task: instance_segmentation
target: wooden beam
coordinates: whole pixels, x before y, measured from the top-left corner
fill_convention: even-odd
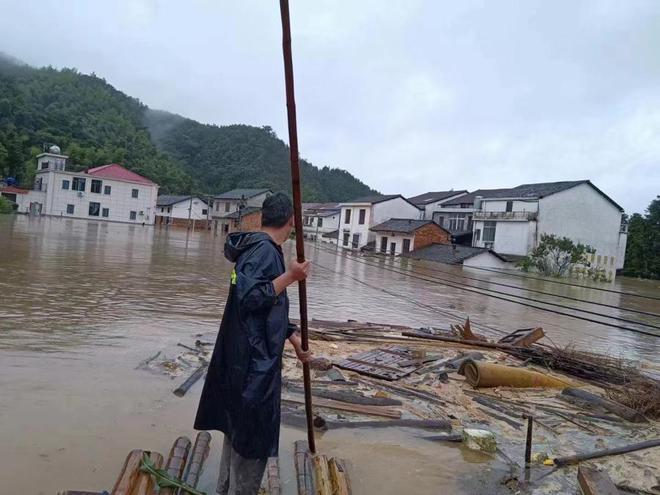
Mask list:
[[[353,412],[361,414],[371,415],[390,418],[401,418],[401,411],[387,406],[372,406],[347,403],[335,400],[319,398],[315,400],[315,404],[320,407],[345,411]],[[287,398],[282,398],[282,402],[297,404],[306,404],[303,399],[295,397],[289,397]]]
[[[125,461],[122,469],[118,477],[112,490],[111,495],[129,495],[135,482],[139,474],[139,469],[143,455],[143,450],[135,449],[129,453]]]
[[[616,486],[606,472],[583,466],[580,466],[578,470],[578,484],[582,495],[619,495],[620,493]]]

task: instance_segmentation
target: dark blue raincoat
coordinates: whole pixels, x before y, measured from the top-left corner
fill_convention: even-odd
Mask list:
[[[279,441],[282,355],[285,342],[296,328],[288,322],[289,301],[285,291],[276,296],[272,281],[285,272],[282,250],[267,234],[259,232],[229,234],[225,246],[225,257],[235,263],[229,294],[216,343],[201,396],[194,427],[199,430],[219,430],[228,435],[236,452],[245,458],[264,458],[277,455]]]

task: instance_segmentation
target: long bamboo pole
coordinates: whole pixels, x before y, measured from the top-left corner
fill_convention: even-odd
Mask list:
[[[288,0],[280,0],[280,5],[283,39],[283,50],[289,139],[293,200],[297,258],[298,262],[305,262],[302,218],[302,208],[300,178],[296,115],[292,53],[291,46],[291,37],[289,7]],[[309,364],[303,363],[303,373],[306,419],[307,424],[308,446],[312,454],[316,453],[314,433],[312,403],[310,371]],[[300,323],[302,347],[305,351],[309,349],[306,280],[300,280],[299,287]]]

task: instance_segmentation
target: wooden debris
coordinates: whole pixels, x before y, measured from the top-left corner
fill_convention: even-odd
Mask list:
[[[660,446],[660,438],[646,441],[619,447],[610,449],[599,450],[594,452],[574,455],[554,459],[555,465],[562,466],[574,464],[587,460],[609,456],[623,454]]]
[[[431,441],[435,441],[455,443],[459,443],[463,441],[463,433],[454,433],[452,434],[440,435],[424,436],[420,436],[420,438]]]
[[[131,495],[152,495],[155,487],[154,478],[148,473],[140,472],[131,492]],[[155,452],[149,452],[149,460],[153,463],[155,468],[159,469],[162,467],[164,459],[161,453]]]
[[[326,408],[352,412],[369,415],[380,416],[390,418],[401,418],[401,411],[388,406],[372,406],[355,404],[329,399],[318,398],[314,402],[315,406]],[[304,404],[303,398],[293,397],[283,398],[282,397],[282,402],[287,403]]]
[[[498,342],[512,345],[518,347],[529,347],[536,342],[545,336],[543,329],[540,327],[537,328],[521,329],[515,331],[501,338]]]
[[[396,399],[380,397],[373,397],[365,396],[356,392],[342,390],[340,391],[328,390],[317,388],[312,388],[312,395],[323,398],[331,399],[354,404],[381,406],[398,406],[403,405],[401,401]],[[296,393],[302,393],[303,389],[300,387],[289,383],[285,386],[289,390]]]
[[[268,495],[280,495],[281,491],[281,486],[278,457],[270,457],[267,462],[265,473],[266,483],[266,487]]]
[[[206,372],[208,367],[208,363],[204,363],[195,370],[182,384],[173,391],[174,395],[178,397],[183,397],[187,392]]]
[[[577,474],[578,484],[582,495],[619,495],[619,491],[616,486],[606,472],[596,470],[596,469],[583,466],[578,467],[578,476]]]
[[[326,375],[328,379],[334,382],[344,382],[347,380],[346,379],[339,369],[335,369],[334,367],[327,371]]]
[[[313,477],[307,441],[300,440],[295,442],[294,447],[294,462],[296,471],[297,483],[297,491],[298,495],[314,495],[314,486]]]
[[[422,365],[415,360],[413,352],[407,347],[393,345],[355,354],[334,363],[336,367],[353,371],[364,375],[386,380],[390,381],[397,380],[412,373]]]
[[[365,428],[384,428],[403,427],[430,430],[442,430],[451,431],[452,427],[451,422],[445,419],[404,419],[356,421],[332,421],[316,416],[321,421],[315,420],[315,427],[326,430],[344,428],[348,429]],[[305,428],[306,426],[305,417],[299,414],[294,413],[282,412],[282,422],[290,426]]]
[[[143,455],[143,450],[135,449],[130,452],[127,457],[120,473],[111,492],[111,495],[130,495],[133,486],[138,478],[140,465]]]
[[[561,393],[560,398],[564,398],[582,405],[589,407],[594,407],[603,409],[627,420],[636,423],[647,422],[647,420],[638,412],[623,405],[615,403],[607,399],[603,398],[585,390],[573,388],[566,388]]]
[[[328,465],[328,460],[326,456],[322,454],[316,454],[311,457],[314,475],[315,495],[333,495],[332,487]]]
[[[176,439],[170,451],[165,468],[169,476],[177,479],[181,479],[187,460],[191,445],[190,439],[182,436]],[[159,495],[175,495],[175,488],[165,487],[159,491]]]
[[[351,488],[347,470],[344,462],[342,459],[332,458],[328,460],[328,465],[332,490],[332,495],[351,495]]]
[[[186,484],[194,488],[196,488],[203,469],[204,462],[208,456],[210,449],[211,436],[209,432],[205,431],[200,431],[197,435],[194,445],[190,454],[183,478],[182,479]]]

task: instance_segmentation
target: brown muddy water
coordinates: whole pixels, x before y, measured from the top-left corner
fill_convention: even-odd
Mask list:
[[[166,452],[176,435],[190,435],[200,389],[200,383],[182,400],[170,393],[178,381],[134,368],[138,363],[159,350],[174,356],[177,342],[192,342],[198,333],[212,338],[217,329],[226,295],[231,265],[222,257],[223,238],[208,233],[53,218],[30,218],[23,216],[0,216],[0,483],[2,493],[51,494],[61,489],[109,490],[128,450],[138,447]],[[541,325],[553,342],[625,356],[658,368],[659,339],[576,320],[410,278],[335,255],[328,244],[319,249],[308,244],[308,255],[317,265],[309,282],[310,317],[340,320],[352,319],[440,327],[469,314],[484,333]],[[319,449],[351,461],[355,494],[444,493],[500,493],[496,481],[505,471],[503,464],[458,447],[444,446],[420,440],[407,431],[330,431],[319,439]],[[660,313],[660,302],[479,272],[438,265],[440,269],[620,306],[603,312],[638,319],[623,307]],[[282,475],[286,493],[294,493],[295,481],[290,454],[294,440],[304,438],[304,432],[283,427],[281,443]],[[606,288],[660,296],[658,283],[620,279]],[[212,492],[219,456],[220,435],[215,436],[209,461],[200,488]],[[430,273],[432,264],[395,261],[379,262],[403,270]],[[291,290],[292,316],[296,316],[295,290]]]

